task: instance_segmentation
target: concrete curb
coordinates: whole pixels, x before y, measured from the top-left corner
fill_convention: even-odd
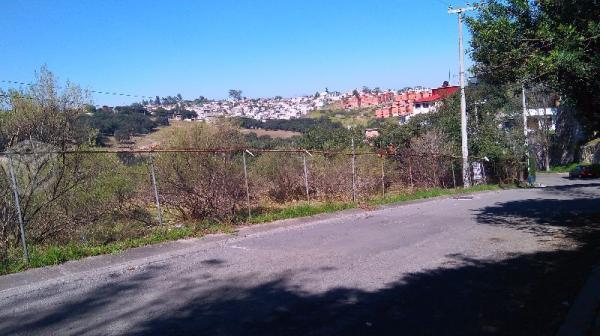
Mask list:
[[[556,336],[567,336],[600,335],[600,266],[596,266],[592,272],[585,285],[579,294],[574,304],[570,310],[565,321],[559,330]]]

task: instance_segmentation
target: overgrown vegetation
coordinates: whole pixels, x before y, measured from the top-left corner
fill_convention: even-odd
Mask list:
[[[0,117],[0,146],[10,154],[0,159],[0,183],[2,194],[0,201],[0,262],[6,262],[7,252],[16,245],[20,236],[13,189],[10,183],[9,165],[11,165],[19,191],[22,218],[26,232],[26,240],[31,244],[45,244],[49,242],[63,244],[76,240],[107,242],[110,238],[106,230],[101,228],[113,227],[115,222],[123,223],[128,222],[137,223],[148,218],[140,202],[131,201],[138,181],[129,177],[135,172],[120,164],[116,158],[87,156],[80,153],[70,154],[57,154],[61,150],[84,150],[90,148],[98,131],[77,123],[84,112],[87,101],[83,92],[75,86],[68,86],[60,91],[53,75],[43,67],[36,82],[25,91],[11,91],[6,95]],[[24,155],[11,155],[10,152],[28,153]]]
[[[107,137],[114,136],[118,142],[125,142],[129,141],[131,136],[148,134],[153,131],[159,126],[164,126],[169,125],[168,115],[158,113],[154,116],[140,104],[133,104],[130,106],[120,106],[113,108],[104,107],[98,109],[91,105],[85,106],[85,113],[81,114],[78,118],[76,126],[81,129],[93,129],[97,131],[94,142],[99,145],[106,145],[108,141]]]
[[[483,82],[467,87],[469,152],[474,161],[478,161],[488,167],[488,171],[493,170],[493,174],[502,177],[503,181],[511,183],[523,178],[522,163],[525,155],[522,117],[520,113],[519,92],[514,85],[496,86]],[[416,167],[417,174],[424,171],[437,169],[448,172],[451,165],[460,166],[460,161],[446,160],[442,168],[432,161],[436,161],[435,156],[460,157],[461,140],[460,123],[460,102],[458,93],[445,99],[437,112],[413,116],[408,122],[399,125],[397,118],[388,118],[379,125],[380,136],[372,141],[380,150],[397,154],[402,157],[415,155],[410,153],[427,153],[431,155],[418,158],[413,158],[412,162]]]
[[[573,164],[559,166],[555,166],[551,167],[550,172],[553,173],[567,173],[569,172],[579,165],[579,163],[571,163]]]
[[[376,123],[375,114],[376,108],[372,107],[362,108],[356,108],[347,110],[338,108],[332,106],[310,112],[307,117],[312,119],[319,120],[325,119],[341,125],[346,128],[351,127],[377,127]]]
[[[127,238],[104,244],[79,242],[75,241],[60,245],[50,244],[34,245],[30,247],[30,260],[28,264],[25,263],[18,248],[11,249],[2,268],[0,268],[0,274],[8,274],[22,271],[29,268],[33,268],[56,265],[69,261],[97,255],[122,253],[128,249],[187,238],[198,238],[210,233],[231,233],[235,230],[231,223],[225,222],[221,223],[213,221],[204,221],[196,224],[190,223],[180,227],[156,228],[141,237]],[[327,213],[331,213],[354,208],[361,205],[339,202],[327,202],[325,203],[308,203],[286,206],[280,209],[267,210],[248,219],[247,223],[258,224],[280,220],[304,217]],[[486,185],[484,186],[477,186],[467,189],[443,189],[439,188],[415,191],[397,195],[389,195],[383,198],[374,198],[368,201],[368,205],[383,205],[442,196],[485,191],[500,190],[498,185]]]
[[[263,121],[249,118],[237,117],[231,120],[240,127],[248,129],[282,130],[304,133],[308,131],[311,128],[318,126],[325,126],[329,128],[341,128],[343,125],[332,122],[327,118],[313,119],[306,118],[285,120],[281,119],[271,119]]]
[[[600,59],[597,54],[600,49],[600,7],[597,1],[566,0],[560,1],[488,0],[480,9],[478,15],[468,20],[472,33],[472,56],[475,62],[474,72],[479,78],[494,84],[502,85],[514,83],[533,85],[544,84],[563,96],[563,104],[573,107],[582,126],[587,130],[588,137],[593,137],[595,132],[600,131],[600,96],[596,93],[600,92]]]
[[[115,137],[124,126],[110,124],[114,114],[123,123],[137,123],[135,132],[150,131],[154,124],[145,122],[143,108],[136,106],[115,109],[112,114],[95,117],[98,112],[90,112],[90,103],[83,91],[73,86],[59,91],[56,79],[44,68],[36,84],[23,91],[7,92],[0,115],[0,146],[11,155],[22,210],[26,240],[32,248],[31,265],[36,266],[182,237],[201,235],[212,230],[224,230],[243,223],[255,223],[350,208],[360,203],[372,202],[384,192],[388,195],[401,195],[396,200],[419,198],[447,193],[461,184],[457,158],[457,119],[451,112],[457,102],[449,100],[446,109],[428,116],[415,118],[406,126],[389,126],[374,146],[364,140],[364,131],[361,127],[347,128],[337,123],[323,121],[306,123],[301,136],[286,140],[264,142],[262,149],[298,148],[326,152],[312,155],[305,152],[243,154],[245,149],[265,140],[242,134],[236,124],[222,119],[211,123],[190,123],[189,127],[174,128],[161,148],[192,148],[198,150],[216,150],[212,152],[167,152],[150,154],[86,154],[80,150],[95,151],[99,134],[114,131]],[[0,248],[3,272],[20,270],[20,231],[8,168],[10,163],[5,154],[0,160]],[[518,162],[500,161],[513,155],[508,144],[496,150],[504,156],[490,156],[493,160],[484,163],[486,182],[511,183],[521,168]],[[151,176],[152,169],[155,173],[164,228],[160,227]],[[489,137],[488,153],[492,153],[502,135],[484,129],[482,137]],[[414,192],[423,189],[432,190],[424,194]],[[487,117],[483,108],[479,117]],[[248,217],[248,206],[254,216]],[[360,154],[353,157],[352,150]]]

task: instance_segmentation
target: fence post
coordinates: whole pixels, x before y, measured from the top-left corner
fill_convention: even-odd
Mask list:
[[[24,224],[20,204],[18,189],[15,173],[14,174],[12,155],[8,154],[8,164],[9,172],[11,179],[14,196],[15,204],[16,209],[19,222],[21,238],[23,249],[25,262],[28,264],[29,262],[29,254],[26,242]]]
[[[411,188],[414,188],[413,176],[412,171],[412,154],[410,154],[409,157],[409,175]]]
[[[437,176],[438,162],[439,157],[432,153],[433,159],[434,164],[432,168],[433,172],[433,176],[434,180],[433,187],[437,189],[439,180]]]
[[[356,201],[356,183],[355,164],[355,158],[356,160],[355,152],[355,148],[354,137],[352,137],[352,143],[351,141],[352,149],[352,202],[355,203]]]
[[[456,178],[455,174],[454,161],[451,161],[451,165],[453,181],[454,189],[456,189]]]
[[[151,176],[156,205],[157,209],[157,218],[161,227],[163,226],[162,210],[161,209],[158,190],[157,185],[155,173],[154,158],[151,154],[150,157],[150,164]]]
[[[249,220],[251,217],[250,199],[249,190],[249,186],[247,169],[246,156],[246,149],[243,153],[243,157],[244,175],[245,180],[246,196],[248,215]]]
[[[381,173],[382,192],[382,197],[386,198],[385,197],[385,156],[382,156]]]
[[[308,203],[310,203],[309,185],[308,182],[308,172],[306,158],[306,154],[303,154],[303,162],[304,176],[304,180],[306,192],[306,195]]]

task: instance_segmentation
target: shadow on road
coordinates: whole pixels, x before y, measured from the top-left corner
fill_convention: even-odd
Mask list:
[[[555,333],[578,292],[600,255],[598,247],[600,210],[598,199],[588,196],[586,189],[596,186],[547,189],[549,194],[581,189],[581,198],[567,200],[551,199],[533,199],[502,203],[479,210],[475,215],[480,225],[497,225],[535,233],[542,239],[564,237],[576,241],[577,247],[549,252],[515,255],[502,261],[476,260],[460,255],[447,256],[455,261],[441,268],[408,275],[378,291],[372,292],[348,288],[336,288],[320,294],[306,293],[293,284],[294,274],[285,274],[274,280],[254,285],[250,278],[211,279],[219,284],[210,291],[189,278],[182,287],[168,289],[147,306],[120,310],[89,328],[97,328],[135,316],[144,316],[127,334],[146,335],[413,335],[550,335]],[[153,269],[115,287],[101,287],[87,294],[85,299],[57,305],[53,314],[32,317],[36,314],[21,317],[19,326],[0,328],[1,333],[13,334],[25,331],[36,334],[46,332],[83,317],[89,318],[102,309],[113,309],[111,299],[138,291],[148,277],[156,276],[165,270]],[[165,312],[153,313],[154,309],[176,297],[183,299]],[[314,272],[329,272],[326,268]]]

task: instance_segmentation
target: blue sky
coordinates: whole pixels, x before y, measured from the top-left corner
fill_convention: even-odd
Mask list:
[[[3,33],[0,43],[0,79],[31,82],[35,70],[45,63],[62,80],[68,80],[90,89],[154,96],[181,94],[190,99],[202,95],[212,98],[226,97],[228,89],[241,89],[246,97],[292,96],[312,93],[325,88],[344,91],[363,86],[387,88],[399,88],[418,85],[437,86],[447,79],[449,70],[458,73],[457,26],[456,16],[447,14],[445,0],[230,0],[208,1],[60,0],[50,1],[17,0],[4,2],[0,14],[0,29]],[[95,104],[115,104],[130,103],[131,99],[94,95]],[[454,1],[453,5],[463,5],[464,1]],[[9,85],[2,83],[5,90]]]

